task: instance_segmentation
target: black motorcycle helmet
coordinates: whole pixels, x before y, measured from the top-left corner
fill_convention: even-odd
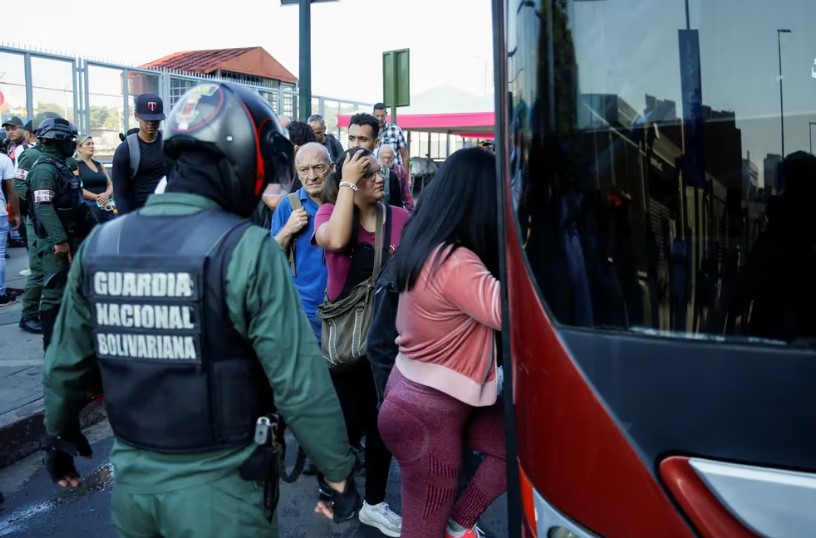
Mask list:
[[[78,134],[76,127],[72,123],[65,119],[61,118],[46,118],[39,124],[38,134],[38,138],[42,140],[50,140],[65,141],[75,139]]]
[[[32,132],[36,135],[41,125],[44,120],[49,118],[53,119],[62,118],[59,114],[55,112],[46,111],[36,114],[32,122],[31,121]]]
[[[219,157],[219,169],[221,180],[225,182],[227,199],[223,205],[242,216],[249,216],[256,207],[265,188],[271,183],[280,183],[287,187],[291,183],[293,166],[293,147],[270,105],[256,93],[238,84],[208,81],[200,83],[189,90],[174,107],[167,118],[163,138],[168,171],[183,152],[193,150],[210,152]]]
[[[47,146],[56,148],[63,158],[67,158],[73,155],[76,149],[76,138],[78,134],[76,127],[67,119],[59,118],[46,118],[42,120],[37,131],[37,137]]]

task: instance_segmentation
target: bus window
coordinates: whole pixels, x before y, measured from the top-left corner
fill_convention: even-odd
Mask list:
[[[508,13],[508,67],[510,187],[519,231],[529,267],[550,313],[560,324],[617,331],[723,338],[749,337],[756,342],[816,343],[816,166],[811,135],[816,124],[816,78],[812,78],[816,38],[811,26],[816,17],[816,2],[805,0],[766,2],[682,0],[557,0],[520,3]],[[513,54],[534,46],[537,54]]]

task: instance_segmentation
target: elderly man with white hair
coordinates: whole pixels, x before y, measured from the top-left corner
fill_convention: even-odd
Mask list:
[[[400,185],[402,202],[403,207],[411,213],[414,209],[414,200],[412,194],[412,187],[410,184],[408,173],[406,169],[395,161],[396,157],[396,152],[393,146],[389,144],[383,144],[379,146],[378,157],[380,164],[396,174]]]
[[[333,171],[333,166],[327,149],[319,142],[310,142],[300,147],[295,157],[295,171],[303,187],[287,196],[282,197],[272,217],[271,235],[288,254],[293,281],[318,342],[321,338],[322,321],[317,317],[317,307],[323,301],[327,282],[327,269],[323,262],[323,252],[319,247],[312,245],[311,238],[314,232],[314,218],[322,201],[321,197],[325,181]]]

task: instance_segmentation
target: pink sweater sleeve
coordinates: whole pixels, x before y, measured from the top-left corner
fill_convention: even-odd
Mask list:
[[[489,271],[476,254],[466,248],[458,248],[442,266],[441,293],[445,298],[462,311],[484,325],[496,330],[501,330],[501,316],[500,283]]]

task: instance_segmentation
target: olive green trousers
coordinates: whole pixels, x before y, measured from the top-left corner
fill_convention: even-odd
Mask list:
[[[274,520],[270,523],[265,515],[262,484],[244,481],[237,474],[210,483],[171,492],[152,494],[134,494],[123,491],[114,484],[112,494],[112,518],[114,528],[122,538],[221,538],[278,537]]]

